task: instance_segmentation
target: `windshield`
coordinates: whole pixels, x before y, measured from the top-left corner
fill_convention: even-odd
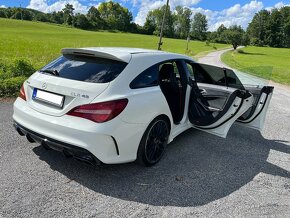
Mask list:
[[[105,83],[110,82],[113,80],[123,71],[127,64],[122,62],[107,59],[74,55],[64,55],[55,60],[41,69],[39,72],[45,74],[52,75],[68,79],[94,83]],[[57,72],[53,73],[50,72]]]

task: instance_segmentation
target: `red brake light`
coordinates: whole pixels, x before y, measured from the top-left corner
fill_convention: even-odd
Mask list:
[[[24,88],[24,84],[23,84],[20,90],[19,97],[26,101],[26,96]]]
[[[84,105],[79,106],[73,109],[69,112],[66,114],[69,115],[84,118],[95,122],[100,123],[106,122],[114,118],[120,114],[125,108],[127,106],[128,100],[129,99],[122,99],[118,100],[110,101],[106,102],[96,103]]]

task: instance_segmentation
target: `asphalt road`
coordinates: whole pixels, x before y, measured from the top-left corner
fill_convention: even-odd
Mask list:
[[[104,166],[95,168],[74,160],[65,158],[62,154],[52,151],[47,151],[37,144],[31,144],[13,130],[12,123],[12,103],[0,103],[0,217],[173,217],[258,217],[262,216],[285,217],[290,217],[290,89],[276,84],[275,91],[264,128],[262,133],[236,125],[231,128],[228,137],[224,139],[195,130],[189,130],[177,137],[168,147],[167,153],[159,164],[151,168],[143,168],[133,163],[129,164]]]

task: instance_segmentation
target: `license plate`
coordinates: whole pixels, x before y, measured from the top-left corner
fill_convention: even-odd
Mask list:
[[[41,90],[34,88],[32,98],[34,100],[40,101],[45,103],[48,104],[58,107],[63,108],[64,96],[56,94]]]

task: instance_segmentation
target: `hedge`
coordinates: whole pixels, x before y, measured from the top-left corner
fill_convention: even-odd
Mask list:
[[[23,83],[27,78],[23,76],[18,76],[20,77],[15,77],[3,80],[0,80],[0,97],[14,97],[18,96],[19,92],[20,89]]]
[[[13,60],[8,64],[4,63],[0,61],[0,97],[14,97],[18,96],[19,92],[20,89],[23,83],[30,75],[36,71],[32,64],[25,60],[19,59],[15,59],[17,60]]]

